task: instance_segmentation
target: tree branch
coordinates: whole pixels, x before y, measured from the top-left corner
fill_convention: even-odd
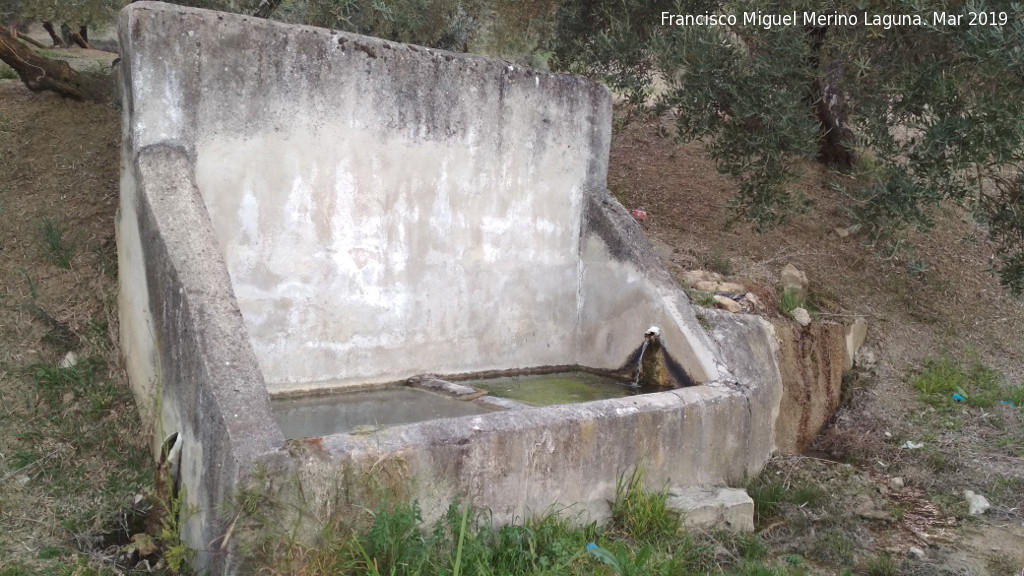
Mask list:
[[[109,102],[113,92],[111,83],[102,79],[78,73],[65,61],[42,57],[18,41],[7,29],[0,27],[0,59],[16,71],[25,85],[32,91],[50,90],[77,100],[88,100],[102,102]]]

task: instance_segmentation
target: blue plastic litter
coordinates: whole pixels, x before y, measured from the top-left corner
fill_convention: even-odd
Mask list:
[[[1002,400],[1004,401],[1000,401],[1001,404],[1004,404],[1013,407],[1015,407],[1015,405],[1013,402]]]
[[[954,393],[952,397],[954,401],[961,402],[966,402],[966,398],[957,393]]]

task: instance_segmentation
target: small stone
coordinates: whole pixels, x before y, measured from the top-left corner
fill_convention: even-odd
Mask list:
[[[908,550],[908,555],[918,560],[924,560],[926,556],[924,551],[920,548],[911,546]]]
[[[991,505],[985,497],[970,490],[964,490],[963,494],[969,505],[969,515],[982,515]]]
[[[716,294],[713,297],[715,303],[717,307],[721,308],[733,313],[737,313],[742,311],[742,306],[737,302],[728,297]]]
[[[851,325],[847,327],[846,338],[845,337],[847,355],[846,370],[849,371],[853,367],[855,358],[857,353],[862,346],[866,338],[867,327],[867,323],[863,317],[857,317]]]
[[[793,319],[798,322],[802,326],[808,326],[812,321],[812,320],[807,310],[801,307],[793,308],[790,313]]]
[[[780,282],[784,293],[792,293],[796,295],[798,301],[802,302],[806,299],[809,282],[805,273],[799,270],[790,262],[780,271]]]
[[[31,480],[30,476],[25,475],[21,475],[17,477],[17,479],[20,484],[24,486],[28,484]]]
[[[707,270],[689,270],[682,273],[682,283],[687,286],[695,289],[698,282],[707,282],[718,283],[722,281],[721,275]]]
[[[854,363],[856,367],[866,370],[871,370],[875,365],[877,361],[874,352],[870,349],[866,347],[860,347],[862,348],[855,353]]]
[[[693,288],[699,291],[711,293],[715,292],[719,284],[720,283],[708,281],[701,281],[695,284]]]
[[[70,350],[58,364],[58,367],[62,369],[66,369],[74,367],[78,362],[78,357],[76,353]]]
[[[748,292],[744,295],[744,299],[750,304],[752,308],[759,311],[764,310],[764,306],[760,299],[752,292]]]
[[[904,480],[900,477],[892,477],[888,483],[889,487],[894,490],[902,490],[905,485]]]
[[[145,499],[144,495],[140,493],[136,493],[134,497],[134,505],[138,506]]]
[[[739,294],[743,294],[747,292],[746,287],[740,284],[731,282],[721,282],[713,291],[717,293]]]
[[[849,232],[847,228],[835,228],[834,230],[836,234],[839,238],[845,238],[849,236]]]

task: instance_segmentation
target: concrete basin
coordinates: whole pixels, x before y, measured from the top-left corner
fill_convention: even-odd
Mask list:
[[[196,551],[199,569],[236,574],[243,561],[231,547],[217,548],[230,522],[216,511],[253,478],[297,478],[319,517],[328,517],[333,501],[329,491],[354,470],[373,470],[374,462],[402,461],[409,496],[419,500],[428,519],[439,515],[453,497],[469,497],[501,523],[557,504],[576,508],[594,520],[604,516],[618,473],[643,464],[652,486],[723,485],[757,472],[771,454],[781,392],[772,328],[758,319],[705,310],[706,331],[629,213],[605,190],[612,108],[608,89],[580,78],[541,72],[501,62],[336,32],[144,1],[126,6],[120,17],[123,153],[118,238],[122,346],[131,385],[158,452],[159,438],[176,431],[182,440],[179,482],[194,513],[186,517],[182,535]],[[623,369],[652,324],[661,328],[661,345],[685,389],[576,404],[490,411],[290,442],[275,417],[270,395],[316,393],[326,381],[343,390],[395,382],[425,374],[469,374],[557,366],[612,371]],[[283,493],[291,483],[273,480],[268,486]]]

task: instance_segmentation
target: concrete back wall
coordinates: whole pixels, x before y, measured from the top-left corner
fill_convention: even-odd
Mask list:
[[[424,372],[448,373],[574,363],[577,346],[578,251],[584,193],[604,186],[610,129],[610,98],[605,88],[571,76],[543,74],[495,62],[313,29],[148,4],[144,34],[133,38],[131,54],[135,89],[135,147],[176,140],[194,148],[196,179],[226,258],[235,293],[266,380],[272,388],[329,380],[352,383],[393,380]],[[172,9],[174,18],[155,17]]]
[[[329,31],[151,3],[129,12],[134,27],[126,54],[132,101],[130,135],[135,150],[159,143],[182,146],[194,159],[195,178],[225,257],[237,300],[268,387],[273,391],[326,382],[337,385],[392,381],[427,372],[446,374],[581,363],[601,368],[617,368],[640,343],[646,326],[665,323],[696,381],[715,377],[698,329],[684,336],[659,295],[636,290],[647,280],[633,272],[634,286],[618,290],[631,282],[620,274],[586,273],[581,259],[587,199],[604,191],[610,135],[611,100],[607,89],[576,77],[541,73],[508,64]]]

